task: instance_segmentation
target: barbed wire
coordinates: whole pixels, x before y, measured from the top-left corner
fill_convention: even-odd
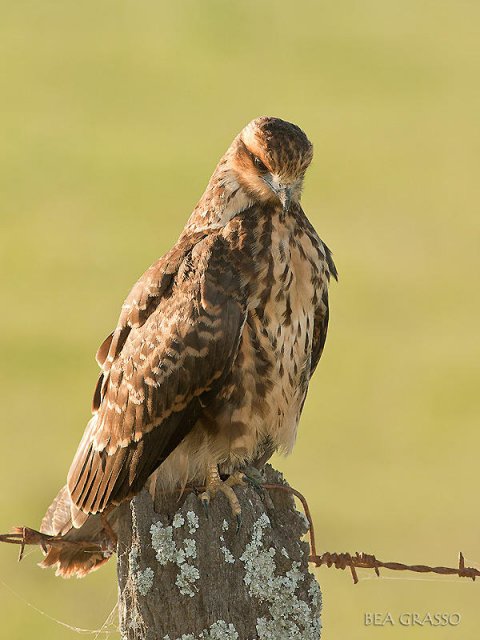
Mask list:
[[[354,584],[359,583],[356,568],[373,569],[378,577],[380,574],[379,568],[383,568],[396,571],[408,571],[420,573],[433,573],[443,575],[454,575],[469,578],[475,581],[476,577],[480,576],[480,571],[473,567],[467,567],[462,552],[459,553],[459,559],[458,568],[439,566],[434,567],[426,565],[409,565],[397,562],[385,562],[378,559],[373,554],[360,553],[356,552],[353,556],[349,552],[339,553],[325,552],[320,555],[311,555],[309,561],[313,563],[318,567],[323,565],[340,569],[350,568]]]
[[[344,570],[349,567],[355,585],[359,582],[356,569],[373,569],[376,575],[380,577],[380,569],[386,569],[394,571],[404,571],[420,573],[432,573],[442,575],[455,575],[461,578],[468,578],[474,580],[480,576],[480,570],[474,567],[466,566],[463,552],[459,553],[458,567],[432,566],[421,564],[410,565],[398,562],[378,560],[375,555],[366,553],[332,552],[326,551],[318,555],[316,550],[315,531],[312,517],[306,498],[297,490],[286,484],[262,483],[258,486],[268,491],[282,491],[292,494],[301,502],[309,527],[310,554],[309,561],[317,567],[324,566]],[[92,541],[67,541],[61,536],[50,536],[27,527],[18,527],[8,534],[0,534],[0,542],[20,545],[19,561],[22,559],[26,545],[39,545],[46,554],[49,546],[62,545],[82,547],[88,552],[92,552]],[[110,556],[112,552],[111,546],[104,549],[99,546],[98,551],[102,551]],[[196,491],[200,490],[187,487],[185,491]]]
[[[421,564],[409,565],[398,562],[385,562],[378,559],[372,554],[361,553],[357,552],[353,555],[347,552],[338,553],[326,551],[319,555],[316,551],[314,524],[306,498],[298,491],[287,485],[275,484],[262,484],[262,487],[268,490],[281,490],[292,494],[300,500],[309,525],[310,548],[311,552],[309,561],[318,567],[323,566],[344,570],[349,567],[355,585],[359,582],[356,570],[358,568],[375,570],[376,576],[380,576],[380,568],[396,571],[408,571],[420,573],[433,573],[443,575],[455,575],[472,579],[473,581],[480,576],[480,570],[476,568],[465,566],[465,560],[462,552],[459,553],[458,567],[430,566]]]

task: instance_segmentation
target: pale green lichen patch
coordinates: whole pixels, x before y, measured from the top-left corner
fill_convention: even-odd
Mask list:
[[[172,526],[175,528],[179,528],[183,526],[185,522],[185,521],[181,513],[176,513],[173,519]]]
[[[142,596],[146,596],[152,587],[154,578],[154,572],[149,566],[142,571],[139,567],[138,560],[138,550],[137,546],[132,546],[129,555],[130,574],[139,592]]]
[[[194,534],[199,527],[199,519],[196,513],[192,511],[188,511],[187,514],[187,521],[189,528],[189,532],[190,534]]]
[[[173,534],[175,529],[179,529],[185,524],[185,520],[181,514],[177,514],[173,521],[172,526],[164,526],[161,521],[152,524],[150,529],[152,546],[156,553],[156,559],[163,566],[170,562],[176,565],[179,569],[175,583],[182,595],[192,597],[198,592],[198,588],[195,583],[200,577],[198,569],[193,565],[192,561],[197,558],[197,549],[195,540],[192,538],[184,538],[182,546],[177,547]],[[187,517],[189,532],[196,532],[195,521],[189,514],[196,515],[192,512],[188,512]]]
[[[194,539],[185,539],[184,541],[184,545],[185,557],[195,559],[197,556],[197,552],[196,543]]]
[[[319,606],[312,607],[303,600],[299,598],[296,592],[300,584],[305,579],[305,575],[301,572],[299,562],[292,562],[291,569],[283,575],[276,575],[276,566],[275,559],[276,551],[274,547],[265,548],[264,537],[265,530],[270,527],[270,520],[265,513],[254,524],[251,541],[247,545],[240,559],[244,563],[245,571],[244,581],[251,597],[257,598],[268,605],[269,617],[262,617],[257,619],[256,627],[259,640],[317,640],[320,636]]]
[[[172,526],[168,526],[164,527],[160,521],[152,524],[150,530],[153,548],[156,552],[156,560],[163,566],[170,562],[174,562],[176,557],[176,547],[175,542],[173,539],[173,530]]]
[[[229,623],[229,624],[222,620],[218,620],[211,625],[208,629],[204,629],[197,637],[192,634],[184,634],[175,640],[239,640],[239,635],[233,624]],[[163,640],[171,640],[169,635],[163,637]]]
[[[235,559],[233,555],[229,549],[225,546],[222,546],[221,549],[225,559],[225,562],[232,564],[236,563],[235,562]]]
[[[221,547],[220,548],[224,556],[226,562],[231,564],[235,563],[235,559],[233,555],[226,545],[225,540],[223,535],[221,535],[220,538],[220,542],[223,543]]]
[[[308,591],[308,593],[312,601],[312,605],[317,609],[315,610],[320,610],[322,602],[321,599],[321,593],[320,588],[318,582],[314,579],[312,579]]]
[[[198,592],[198,586],[194,583],[200,579],[200,574],[197,568],[186,563],[180,564],[180,571],[176,579],[175,583],[179,589],[180,593],[187,596],[192,597]]]
[[[149,566],[146,569],[137,573],[136,578],[139,593],[143,596],[146,596],[152,587],[153,586],[154,574],[153,570]]]
[[[211,625],[209,632],[200,640],[238,640],[239,636],[235,628],[232,624],[227,624],[224,620],[219,620]]]

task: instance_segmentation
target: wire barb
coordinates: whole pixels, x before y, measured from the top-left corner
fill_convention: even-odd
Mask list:
[[[324,565],[342,570],[349,567],[352,573],[354,583],[358,583],[358,577],[355,568],[374,569],[377,576],[380,576],[379,568],[383,568],[396,571],[410,571],[420,573],[433,573],[443,575],[456,575],[460,577],[471,578],[474,582],[476,577],[480,576],[480,572],[477,568],[465,566],[464,556],[460,551],[458,567],[454,568],[450,567],[438,566],[434,567],[426,565],[409,565],[397,562],[385,562],[378,559],[373,555],[364,553],[356,553],[352,555],[349,553],[338,553],[324,552],[322,555],[310,555],[310,561],[318,567]]]
[[[285,484],[264,483],[260,485],[265,490],[282,491],[294,495],[301,503],[309,526],[310,550],[309,562],[313,563],[316,567],[325,566],[343,570],[349,567],[355,585],[359,582],[358,575],[356,569],[373,569],[378,577],[380,576],[380,568],[396,571],[408,571],[420,573],[433,573],[443,575],[455,575],[473,580],[480,576],[480,570],[476,568],[465,566],[464,554],[460,552],[458,566],[457,568],[439,566],[435,567],[421,564],[415,565],[409,565],[397,562],[385,562],[377,559],[375,555],[357,552],[353,555],[347,552],[338,553],[326,551],[317,555],[313,520],[306,498],[297,490]],[[59,544],[92,548],[90,541],[67,541],[61,536],[50,536],[27,527],[18,527],[8,534],[0,534],[0,542],[20,545],[19,561],[23,558],[26,545],[40,545],[46,554],[49,547]],[[109,548],[102,549],[105,553],[112,554],[113,549]],[[194,488],[186,487],[186,491],[194,491]]]
[[[359,583],[357,568],[373,569],[379,578],[381,568],[397,571],[410,571],[420,573],[432,573],[444,575],[455,575],[475,580],[480,574],[480,570],[473,567],[466,567],[463,553],[459,552],[459,562],[457,568],[447,567],[433,567],[426,565],[409,565],[397,562],[383,562],[371,554],[361,553],[356,552],[353,556],[349,553],[325,552],[319,556],[316,551],[313,519],[306,499],[300,492],[286,485],[274,484],[262,484],[263,488],[288,492],[297,497],[302,504],[309,525],[310,545],[311,553],[309,561],[319,567],[323,565],[343,570],[348,567],[351,573],[354,584]]]

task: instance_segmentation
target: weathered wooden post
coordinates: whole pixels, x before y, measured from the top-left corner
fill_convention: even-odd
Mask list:
[[[258,490],[250,486],[235,489],[242,507],[242,524],[238,533],[227,500],[221,495],[212,501],[208,518],[199,499],[192,493],[185,494],[182,499],[157,495],[154,502],[146,490],[123,507],[118,542],[119,611],[122,640],[317,640],[320,636],[321,593],[317,582],[308,569],[309,546],[302,538],[307,529],[307,520],[295,508],[292,495],[281,491]],[[282,475],[267,466],[264,479],[269,483],[283,483]]]

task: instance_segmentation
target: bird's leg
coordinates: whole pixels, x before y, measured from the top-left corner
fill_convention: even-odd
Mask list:
[[[203,504],[208,517],[208,507],[211,499],[215,497],[219,491],[225,495],[230,505],[232,512],[236,519],[237,523],[237,532],[241,523],[241,508],[237,497],[232,487],[239,485],[244,485],[244,474],[240,472],[236,472],[231,475],[224,481],[222,481],[219,474],[217,464],[210,466],[207,474],[205,491],[199,497]]]
[[[210,465],[207,471],[205,487],[205,491],[199,495],[201,501],[205,510],[207,517],[209,516],[208,509],[210,500],[216,496],[221,481],[217,465]]]

